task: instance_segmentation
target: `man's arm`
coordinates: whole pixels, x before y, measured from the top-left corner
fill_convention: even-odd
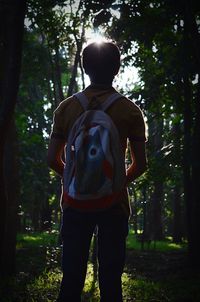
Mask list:
[[[127,183],[129,183],[131,182],[143,174],[147,168],[147,160],[146,155],[145,142],[130,142],[131,160],[131,164],[127,170],[126,172],[127,174]]]
[[[49,144],[47,158],[47,162],[49,167],[62,177],[63,177],[64,162],[62,160],[65,143],[64,140],[55,138],[51,138]]]

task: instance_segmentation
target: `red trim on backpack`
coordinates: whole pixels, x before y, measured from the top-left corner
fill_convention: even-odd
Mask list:
[[[96,199],[84,200],[79,200],[75,199],[70,196],[65,192],[63,194],[63,204],[66,204],[72,207],[73,208],[81,210],[85,210],[89,211],[96,210],[102,210],[107,208],[116,203],[118,199],[122,192],[113,193],[113,194],[100,198]]]

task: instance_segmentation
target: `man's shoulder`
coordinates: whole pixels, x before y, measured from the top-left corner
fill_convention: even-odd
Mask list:
[[[136,113],[140,114],[141,112],[141,110],[139,106],[135,103],[136,101],[131,99],[128,97],[122,94],[121,97],[117,103],[116,102],[119,112],[127,112],[127,114],[134,114],[132,113],[138,114]]]
[[[79,102],[77,102],[75,97],[73,95],[69,97],[60,102],[60,103],[56,109],[55,112],[55,114],[61,114],[65,112],[66,112],[66,110],[68,111],[73,107],[79,104],[77,103]]]

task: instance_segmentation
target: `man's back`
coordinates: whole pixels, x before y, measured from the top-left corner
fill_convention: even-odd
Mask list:
[[[143,118],[141,111],[138,106],[128,99],[123,96],[108,108],[107,113],[113,121],[118,131],[121,143],[120,147],[124,154],[124,159],[127,146],[127,139],[130,139],[132,141],[145,141],[145,132]],[[62,102],[55,112],[54,125],[52,135],[58,135],[66,140],[71,128],[77,119],[83,111],[83,109],[79,102],[76,98],[73,96]],[[96,104],[100,104],[104,102],[110,95],[117,91],[111,86],[91,85],[85,89],[84,92],[89,102],[89,107],[95,108]],[[127,192],[125,189],[121,196],[121,204],[127,215],[131,214],[130,213]]]
[[[61,232],[63,243],[63,268],[63,277],[57,302],[72,301],[80,302],[86,274],[90,243],[96,226],[98,226],[98,260],[99,266],[98,271],[99,275],[100,301],[111,302],[109,301],[123,302],[121,281],[125,260],[126,237],[128,233],[128,219],[130,212],[126,186],[132,181],[141,175],[146,170],[145,135],[145,125],[142,113],[138,106],[126,98],[123,97],[112,104],[106,111],[114,123],[119,133],[120,140],[117,147],[122,149],[125,158],[125,153],[127,146],[127,138],[129,141],[130,153],[131,157],[130,166],[126,169],[125,184],[125,189],[117,204],[106,210],[89,212],[85,211],[78,211],[69,206],[62,208],[62,223]],[[120,67],[120,55],[118,47],[113,42],[105,42],[101,44],[92,43],[83,50],[83,56],[82,60],[85,73],[89,75],[92,84],[83,91],[89,101],[90,110],[98,103],[104,102],[115,90],[112,86],[112,82]],[[74,123],[83,111],[78,99],[71,97],[61,103],[54,113],[54,123],[48,150],[48,160],[49,166],[63,178],[63,171],[66,164],[63,160],[63,154],[65,147],[68,142],[68,136]]]
[[[127,137],[131,140],[140,141],[146,141],[145,132],[145,128],[143,120],[143,116],[141,111],[135,103],[124,97],[122,97],[109,108],[108,107],[107,113],[109,114],[118,130],[124,152],[125,153]],[[65,140],[72,126],[77,119],[83,111],[83,109],[78,101],[73,96],[60,103],[60,104],[55,113],[55,120],[56,124],[54,124],[53,133],[58,134],[64,138]],[[117,91],[112,87],[107,87],[103,88],[99,86],[92,85],[84,90],[84,92],[88,99],[89,103],[95,102],[95,98],[100,103],[105,101],[108,97],[108,96]]]

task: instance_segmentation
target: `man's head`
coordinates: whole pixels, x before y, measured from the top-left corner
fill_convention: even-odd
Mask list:
[[[85,73],[89,75],[91,82],[98,84],[111,84],[113,80],[115,75],[118,73],[120,65],[120,53],[118,47],[114,43],[110,42],[106,42],[96,43],[94,42],[85,47],[83,51],[82,58],[82,62]]]

